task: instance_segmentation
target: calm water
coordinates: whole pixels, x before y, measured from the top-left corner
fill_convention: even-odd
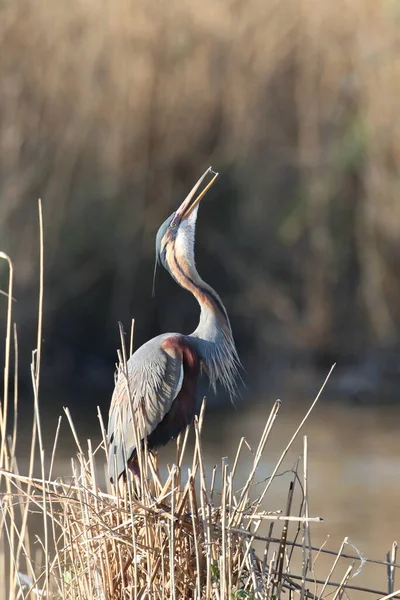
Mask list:
[[[394,539],[400,540],[400,410],[395,408],[363,407],[351,407],[321,399],[285,459],[280,471],[291,469],[302,452],[303,434],[308,435],[310,516],[323,516],[324,522],[312,524],[312,544],[318,547],[329,538],[326,548],[337,550],[346,535],[363,556],[383,560]],[[227,456],[232,466],[240,438],[244,435],[255,450],[273,402],[268,401],[254,405],[245,411],[223,415],[209,412],[205,422],[203,439],[205,456],[209,467],[221,463],[221,458]],[[284,404],[277,419],[256,478],[259,482],[269,476],[282,452],[308,408],[306,404],[299,406]],[[70,457],[77,451],[65,421],[54,471],[55,476],[70,475]],[[288,472],[275,480],[266,497],[265,509],[285,511],[288,486],[292,475]],[[351,583],[386,591],[386,567],[366,564]],[[237,489],[242,485],[254,459],[248,450],[242,457],[236,483]],[[316,578],[325,578],[335,557],[320,557],[316,564]],[[23,474],[26,468],[26,442],[29,438],[21,428],[20,469]],[[169,446],[160,453],[160,464],[174,461],[173,447]],[[341,580],[350,561],[342,559],[332,579],[336,581]],[[91,435],[85,429],[85,423],[80,423],[81,442]],[[300,494],[298,488],[293,514],[299,510]],[[296,525],[292,524],[289,533],[290,540],[296,534]],[[282,527],[277,523],[274,534],[279,536]],[[350,598],[362,598],[366,595],[351,593]],[[92,436],[94,442],[99,440],[97,429]],[[269,522],[259,532],[266,534]],[[353,554],[355,549],[347,546],[346,551]],[[46,427],[46,438],[50,440],[49,427]],[[100,479],[103,474],[102,465],[99,465]],[[296,559],[300,567],[300,553]],[[400,572],[397,583],[400,588]]]

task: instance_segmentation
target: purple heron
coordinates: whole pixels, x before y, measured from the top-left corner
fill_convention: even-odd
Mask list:
[[[156,257],[179,285],[193,294],[200,306],[200,320],[193,334],[166,333],[151,339],[134,352],[127,362],[125,373],[120,369],[111,402],[108,427],[109,461],[108,465],[110,481],[116,483],[127,467],[137,474],[136,452],[137,444],[147,443],[149,450],[156,450],[174,438],[190,424],[195,415],[197,382],[202,371],[206,374],[214,390],[217,382],[221,382],[232,398],[236,394],[238,370],[240,365],[227,312],[219,296],[213,288],[202,280],[196,269],[194,255],[195,231],[199,203],[218,176],[210,167],[202,176],[176,211],[161,225],[156,238]],[[195,195],[207,175],[213,177],[202,191]]]

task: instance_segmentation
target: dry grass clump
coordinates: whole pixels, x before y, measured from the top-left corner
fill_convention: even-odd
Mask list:
[[[176,462],[164,472],[160,469],[156,458],[145,451],[140,454],[141,479],[106,491],[98,482],[106,459],[105,439],[94,449],[89,439],[86,452],[78,439],[68,409],[66,414],[77,443],[78,457],[72,460],[71,476],[68,481],[55,478],[52,472],[57,449],[58,427],[47,477],[36,478],[19,474],[15,458],[5,449],[2,460],[6,468],[1,471],[6,489],[2,496],[1,538],[3,567],[8,564],[8,598],[117,599],[218,599],[349,598],[352,591],[370,592],[374,598],[400,598],[400,591],[394,590],[397,544],[393,545],[392,552],[386,561],[376,561],[388,568],[388,594],[353,585],[349,579],[369,561],[365,557],[346,554],[346,537],[338,553],[312,547],[310,524],[323,519],[309,516],[308,501],[307,440],[305,436],[302,460],[294,470],[287,498],[282,500],[285,510],[263,511],[268,491],[278,472],[286,454],[316,402],[318,396],[284,450],[278,462],[260,490],[256,480],[257,469],[262,462],[267,442],[281,406],[279,400],[274,404],[257,448],[253,451],[242,437],[232,467],[225,458],[208,473],[200,443],[205,404],[194,424],[195,446],[188,443],[189,428],[176,442]],[[248,451],[253,453],[253,463],[244,485],[238,489],[237,483],[241,454]],[[318,580],[316,562],[321,553],[334,555],[328,578]],[[34,549],[31,528],[36,514],[42,519],[39,551]],[[352,562],[338,581],[332,576],[341,558],[352,558]],[[301,490],[300,513],[293,514],[295,487]],[[298,523],[294,541],[287,537],[290,522]],[[261,535],[260,528],[267,520],[270,524],[267,535]],[[40,420],[36,432],[40,440]],[[42,473],[46,471],[42,453]],[[105,432],[99,413],[103,436]]]
[[[46,564],[39,572],[30,556],[27,544],[23,546],[24,559],[33,587],[38,587],[52,597],[71,598],[256,598],[273,597],[277,589],[299,587],[282,575],[287,571],[275,550],[261,558],[256,555],[253,546],[253,538],[264,519],[287,521],[286,517],[261,510],[261,504],[272,479],[268,479],[264,490],[255,500],[250,496],[257,467],[280,406],[279,402],[274,406],[254,457],[253,468],[244,487],[238,491],[233,487],[240,453],[247,445],[241,441],[233,467],[223,458],[221,471],[216,466],[211,474],[206,474],[200,436],[204,410],[195,422],[195,445],[186,477],[183,466],[189,458],[185,454],[189,429],[177,442],[176,464],[169,468],[164,482],[155,458],[145,452],[141,456],[142,481],[124,486],[121,496],[115,489],[105,492],[98,486],[95,458],[104,463],[105,457],[103,443],[93,451],[89,442],[87,453],[83,452],[78,440],[78,459],[72,463],[72,478],[68,483],[47,477],[45,481],[3,471],[13,492],[2,497],[6,531],[14,530],[15,516],[13,504],[17,498],[23,512],[39,510],[47,523],[47,541],[42,544],[48,551]],[[20,576],[13,574],[14,588],[23,591],[24,586]],[[307,525],[311,519],[291,517]],[[12,554],[17,559],[16,544],[11,545]],[[217,476],[222,479],[216,486]]]

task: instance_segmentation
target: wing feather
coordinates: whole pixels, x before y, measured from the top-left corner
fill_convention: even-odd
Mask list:
[[[126,463],[135,451],[138,443],[150,434],[162,420],[170,409],[173,402],[181,389],[184,375],[182,353],[176,344],[165,350],[162,346],[172,334],[168,334],[154,338],[139,348],[127,362],[127,373],[120,369],[110,407],[108,429],[109,457],[108,467],[111,481],[115,482],[125,469]]]

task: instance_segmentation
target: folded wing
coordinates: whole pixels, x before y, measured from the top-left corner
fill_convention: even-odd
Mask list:
[[[181,389],[184,375],[183,362],[183,357],[178,344],[169,345],[166,350],[162,347],[168,340],[168,335],[162,335],[149,341],[137,350],[127,362],[127,373],[120,369],[112,399],[109,414],[108,433],[109,455],[108,468],[111,482],[116,482],[121,474],[125,471],[127,461],[134,455],[138,443],[142,442],[157,426],[163,419],[170,409],[173,402]]]

